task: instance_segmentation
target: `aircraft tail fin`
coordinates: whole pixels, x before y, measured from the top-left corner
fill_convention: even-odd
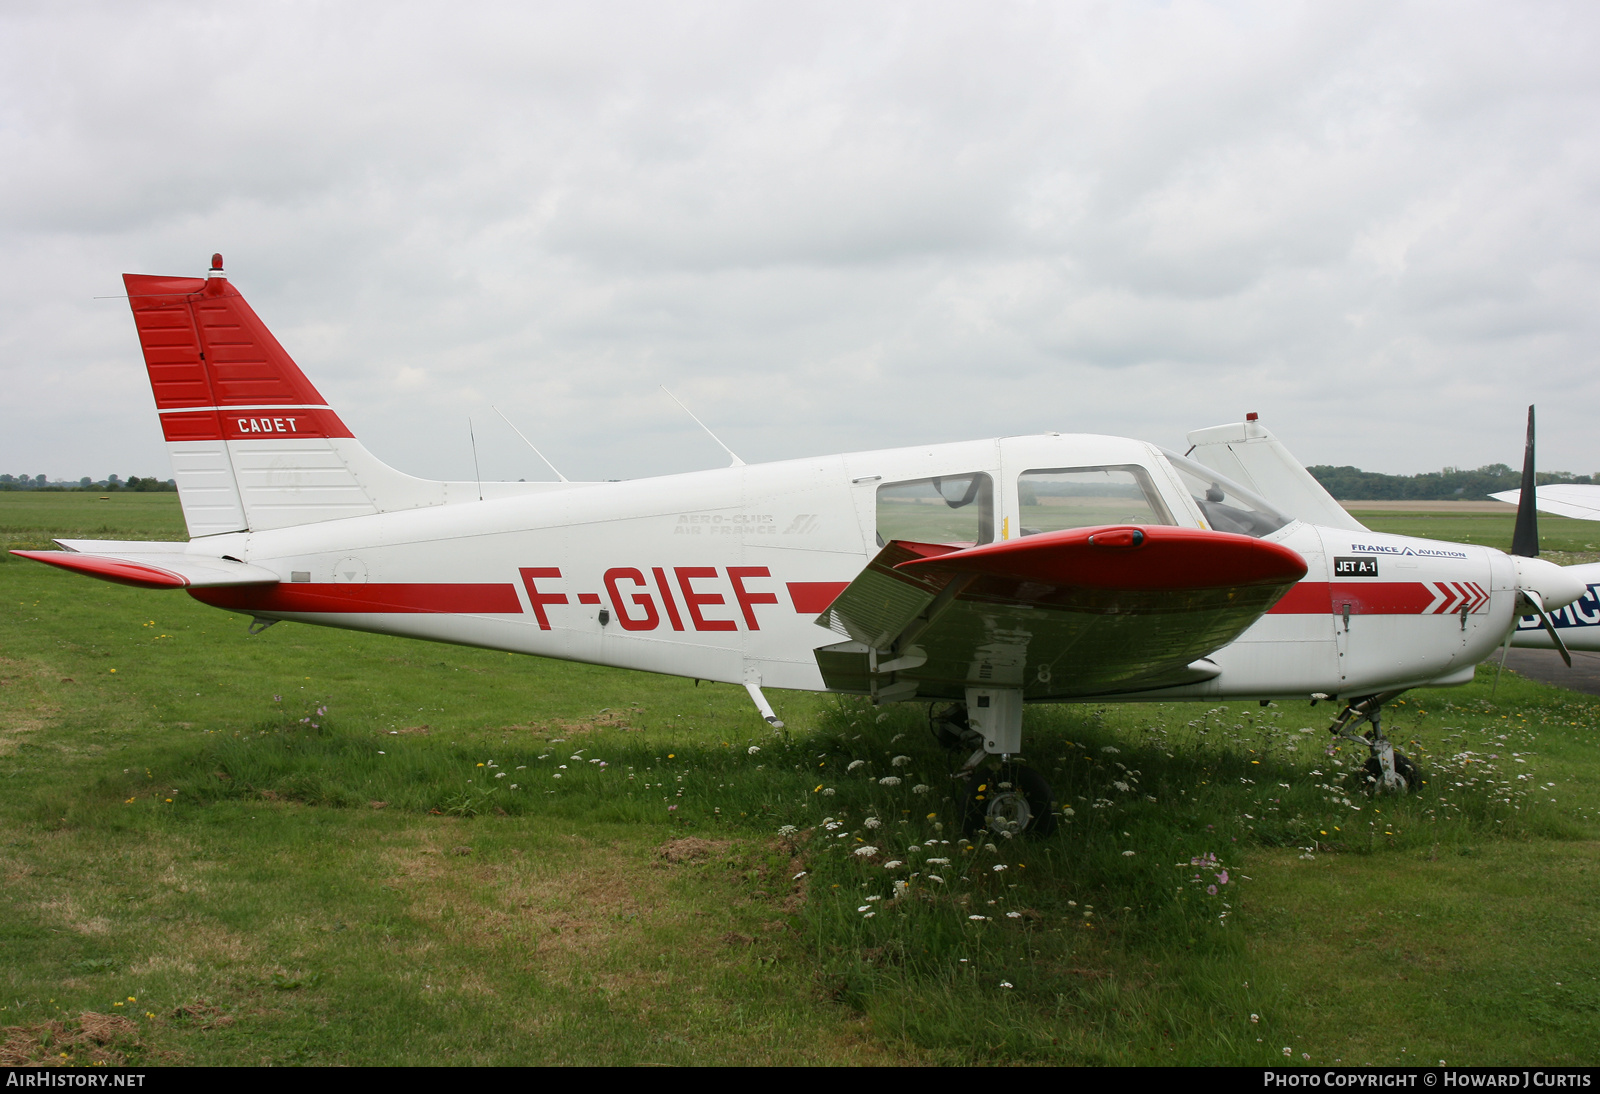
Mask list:
[[[448,484],[407,476],[376,459],[360,443],[224,275],[218,254],[206,278],[123,275],[191,537],[250,530],[256,531],[446,503]]]

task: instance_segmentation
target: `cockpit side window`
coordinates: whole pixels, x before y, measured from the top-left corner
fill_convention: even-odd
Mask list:
[[[973,472],[881,485],[877,491],[876,511],[877,541],[880,548],[892,540],[971,546],[991,542],[994,537],[993,479],[987,473]]]
[[[1018,479],[1019,511],[1019,533],[1024,536],[1075,528],[1117,524],[1170,525],[1175,523],[1145,468],[1135,465],[1107,465],[1075,468],[1036,469],[1023,472]]]
[[[1289,524],[1294,519],[1279,512],[1259,496],[1200,464],[1163,449],[1164,454],[1205,518],[1206,526],[1215,530],[1261,538]]]

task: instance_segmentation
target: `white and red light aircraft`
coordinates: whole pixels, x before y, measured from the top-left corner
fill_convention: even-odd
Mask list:
[[[972,821],[1046,834],[1055,826],[1051,789],[1037,773],[1016,763],[1026,702],[1338,697],[1348,703],[1332,730],[1372,748],[1374,779],[1402,786],[1409,769],[1382,737],[1380,707],[1406,688],[1466,683],[1527,611],[1544,614],[1583,595],[1585,583],[1552,563],[1486,548],[1373,533],[1348,516],[1255,419],[1190,434],[1192,460],[1144,442],[1106,436],[1049,434],[837,455],[610,483],[461,483],[420,480],[387,467],[362,447],[225,277],[217,255],[207,278],[124,276],[191,539],[180,543],[57,541],[63,551],[16,554],[122,584],[183,590],[204,603],[253,617],[252,632],[283,619],[741,684],[766,720],[778,724],[762,688],[822,690],[947,704],[933,724],[946,743],[968,747]]]

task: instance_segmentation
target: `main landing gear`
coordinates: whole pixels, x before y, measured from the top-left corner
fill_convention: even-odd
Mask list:
[[[1055,833],[1058,823],[1055,799],[1049,783],[1034,769],[1012,761],[1011,756],[1020,750],[1021,692],[1007,689],[968,689],[968,701],[931,705],[929,712],[930,730],[941,745],[951,750],[971,750],[970,756],[954,777],[965,781],[962,830],[969,838],[986,829],[1002,835],[1044,838]]]
[[[1353,702],[1338,716],[1328,731],[1336,737],[1366,746],[1371,753],[1361,769],[1363,788],[1370,796],[1380,793],[1405,793],[1420,786],[1420,771],[1408,757],[1395,750],[1384,734],[1381,724],[1381,707],[1400,695],[1401,690],[1375,694]],[[1354,729],[1364,722],[1370,722],[1370,729],[1358,734]]]

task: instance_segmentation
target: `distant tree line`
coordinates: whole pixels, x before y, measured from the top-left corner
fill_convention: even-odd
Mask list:
[[[1334,498],[1340,500],[1481,500],[1491,493],[1520,488],[1522,472],[1504,464],[1492,464],[1473,470],[1447,467],[1439,471],[1406,476],[1363,471],[1352,466],[1313,465],[1307,469]],[[1539,485],[1554,483],[1592,484],[1600,481],[1600,471],[1593,475],[1578,475],[1557,471],[1537,473],[1536,480]]]
[[[86,476],[74,482],[67,480],[50,481],[46,475],[20,475],[0,474],[0,491],[37,490],[62,492],[71,491],[87,491],[104,492],[127,491],[146,492],[173,491],[177,488],[173,480],[160,480],[153,476],[147,477],[131,476],[124,480],[119,475],[110,475],[99,481]]]

